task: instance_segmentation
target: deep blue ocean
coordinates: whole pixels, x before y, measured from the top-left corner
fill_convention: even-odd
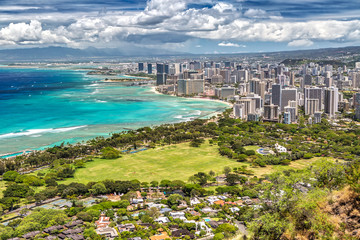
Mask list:
[[[135,129],[142,126],[148,126],[184,121],[210,113],[227,106],[225,104],[212,101],[197,100],[173,97],[154,93],[150,86],[130,86],[126,83],[109,83],[101,82],[101,77],[88,76],[85,71],[61,69],[40,69],[30,68],[26,69],[0,68],[0,154],[21,151],[27,149],[42,149],[48,146],[52,146],[63,142],[72,144],[98,136],[108,136],[110,132],[118,132],[127,129]]]

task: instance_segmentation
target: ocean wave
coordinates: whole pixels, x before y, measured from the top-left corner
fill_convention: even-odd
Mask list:
[[[93,95],[99,93],[99,89],[94,89],[96,90],[91,93]]]
[[[78,126],[72,127],[61,128],[37,129],[32,129],[20,132],[17,132],[0,135],[0,139],[11,138],[19,137],[24,136],[30,136],[35,137],[42,136],[38,134],[49,133],[57,133],[66,132],[81,128],[86,127],[86,125],[82,126]]]
[[[193,115],[201,115],[202,112],[200,110],[195,110],[197,111],[193,111],[195,112],[191,114]]]
[[[101,103],[107,103],[107,101],[99,100],[96,99],[95,101]]]

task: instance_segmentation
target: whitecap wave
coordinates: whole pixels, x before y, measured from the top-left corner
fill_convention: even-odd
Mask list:
[[[195,110],[197,111],[193,111],[195,112],[191,114],[193,115],[201,115],[202,112],[200,110]]]
[[[46,133],[58,133],[70,131],[88,126],[86,125],[82,126],[78,126],[72,127],[61,128],[37,129],[32,129],[24,131],[11,133],[0,135],[0,139],[11,138],[19,137],[24,136],[28,136],[37,137],[41,134]]]
[[[107,103],[107,101],[99,100],[96,99],[96,102],[103,103]]]
[[[99,89],[94,89],[96,90],[91,93],[93,95],[99,93]]]

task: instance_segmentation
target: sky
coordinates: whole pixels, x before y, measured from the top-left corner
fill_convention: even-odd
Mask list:
[[[311,49],[333,47],[356,46],[360,45],[360,0],[231,0],[225,1],[203,0],[152,0],[144,1],[122,0],[0,0],[0,49],[35,47],[60,46],[79,48],[95,47],[100,48],[117,48],[136,49],[143,48],[169,50],[167,51],[202,54],[284,51],[303,49]]]

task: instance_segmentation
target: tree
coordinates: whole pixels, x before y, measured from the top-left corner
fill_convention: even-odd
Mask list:
[[[213,240],[221,240],[225,238],[223,234],[221,233],[216,233],[213,238]]]
[[[155,219],[159,217],[160,215],[160,211],[155,207],[151,207],[151,208],[146,211],[146,212],[151,218],[155,218]]]
[[[317,161],[312,167],[312,171],[320,187],[328,187],[330,190],[338,188],[342,186],[345,182],[345,171],[343,167],[339,164],[333,162],[327,161]]]
[[[3,193],[4,197],[15,197],[24,198],[29,195],[32,195],[34,191],[27,185],[23,184],[10,184]]]
[[[204,144],[204,139],[200,139],[196,138],[197,139],[193,139],[190,143],[190,146],[193,147],[200,147],[203,142]]]
[[[46,197],[43,193],[39,192],[38,194],[37,192],[34,196],[36,203],[40,203],[45,200],[46,200]]]
[[[223,172],[226,176],[227,175],[232,171],[230,167],[229,166],[225,166]]]
[[[25,233],[32,231],[41,230],[46,227],[48,226],[59,225],[64,225],[68,218],[64,212],[64,211],[59,210],[47,209],[35,209],[31,214],[23,219],[23,220],[16,229],[16,231],[18,235],[22,235]]]
[[[91,189],[89,189],[89,192],[94,195],[96,195],[103,194],[107,192],[107,190],[104,184],[102,183],[95,183],[97,184],[93,185]]]
[[[173,205],[178,205],[179,201],[184,199],[183,198],[181,195],[177,194],[173,194],[169,196],[167,200],[168,203],[170,207],[175,206]]]
[[[15,180],[20,174],[18,172],[14,171],[8,171],[4,173],[3,176],[3,180],[8,181],[15,181]]]
[[[84,221],[90,222],[94,219],[93,218],[88,212],[80,212],[76,214],[76,217]]]
[[[195,181],[202,186],[206,184],[209,177],[206,173],[202,172],[197,172],[199,173],[195,174],[194,173]]]
[[[151,187],[158,187],[159,186],[159,182],[157,181],[153,181],[149,184],[151,184]]]
[[[240,181],[240,176],[236,174],[228,174],[226,177],[226,182],[229,183],[227,184],[231,186],[236,185],[237,182]]]
[[[11,212],[13,209],[15,204],[20,202],[20,199],[17,197],[5,197],[0,200],[2,205],[3,205],[3,207],[10,210]]]
[[[285,219],[280,217],[279,215],[275,213],[276,214],[265,213],[267,214],[263,215],[258,219],[250,223],[249,229],[253,234],[253,235],[257,237],[257,239],[264,239],[269,240],[276,239],[280,239],[284,232],[287,227],[287,223]]]
[[[224,223],[220,225],[219,225],[217,229],[216,227],[215,233],[224,233],[235,234],[237,230],[238,229],[234,226],[228,223]]]
[[[111,147],[106,147],[101,150],[102,156],[105,159],[115,159],[120,157],[120,152],[117,150]]]

